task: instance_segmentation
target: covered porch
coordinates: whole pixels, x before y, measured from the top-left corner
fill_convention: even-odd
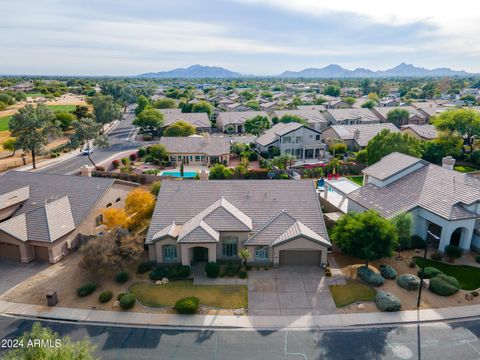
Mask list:
[[[181,255],[182,265],[186,265],[189,266],[196,262],[216,262],[216,253],[217,243],[183,243],[180,245],[181,249]]]

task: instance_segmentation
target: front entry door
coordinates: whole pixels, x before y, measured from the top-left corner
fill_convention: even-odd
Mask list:
[[[208,261],[208,249],[203,247],[195,247],[193,250],[193,260],[196,262],[204,262]]]

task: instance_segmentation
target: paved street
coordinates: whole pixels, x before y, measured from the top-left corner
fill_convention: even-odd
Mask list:
[[[97,346],[97,354],[103,359],[226,359],[342,359],[368,360],[379,359],[480,359],[480,320],[466,322],[425,324],[420,326],[412,325],[393,327],[366,328],[346,330],[278,331],[234,330],[193,330],[159,329],[101,326],[43,322],[61,335],[69,335],[75,340],[87,338]],[[13,339],[29,329],[34,321],[0,317],[0,339]],[[0,356],[7,350],[0,349]]]
[[[104,149],[96,147],[91,157],[97,163],[106,159],[119,152],[120,152],[132,149],[137,149],[142,145],[134,141],[135,129],[132,123],[135,117],[133,108],[129,108],[122,121],[108,134],[110,145],[109,147]],[[51,174],[70,174],[76,171],[83,165],[91,165],[87,156],[82,156],[79,152],[78,156],[40,170],[37,172]]]

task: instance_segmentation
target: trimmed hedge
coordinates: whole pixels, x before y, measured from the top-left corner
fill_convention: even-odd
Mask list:
[[[123,296],[127,294],[126,292],[121,292],[123,293],[119,293],[117,296],[117,301],[120,301]]]
[[[87,283],[86,283],[77,289],[77,295],[80,297],[84,297],[89,295],[95,291],[96,289],[96,284],[91,282]]]
[[[196,297],[188,297],[178,300],[175,304],[175,309],[178,313],[183,314],[194,314],[198,311],[199,303],[199,299]]]
[[[425,267],[424,270],[423,278],[425,279],[429,279],[434,277],[440,274],[443,274],[443,272],[438,269],[434,267]],[[422,275],[422,270],[420,269],[417,274],[420,276]]]
[[[111,300],[113,296],[113,295],[112,291],[105,291],[99,294],[99,300],[101,303],[105,303]]]
[[[116,274],[115,281],[120,284],[122,284],[128,281],[129,277],[129,275],[128,273],[124,271],[121,271]]]
[[[447,245],[445,248],[445,254],[451,259],[456,259],[461,257],[463,253],[463,252],[458,246],[452,245]]]
[[[248,277],[248,273],[246,271],[242,270],[238,272],[238,274],[241,279],[246,279]]]
[[[401,300],[391,293],[386,292],[381,290],[378,290],[375,297],[375,302],[379,310],[383,311],[384,312],[392,312],[399,311],[401,308]]]
[[[136,298],[134,294],[129,292],[123,295],[120,300],[120,305],[123,309],[127,310],[133,307],[136,301]]]
[[[451,276],[448,276],[444,274],[440,274],[430,280],[429,289],[434,293],[441,296],[449,296],[455,294],[459,289],[459,284],[457,279]]]
[[[412,274],[403,274],[399,276],[397,280],[397,284],[401,287],[407,290],[417,290],[420,286],[420,278]]]
[[[395,269],[392,267],[388,265],[380,265],[379,269],[380,271],[381,276],[386,279],[394,279],[397,277],[397,273]]]
[[[137,268],[137,272],[140,274],[143,274],[151,270],[155,267],[155,262],[151,261],[144,261],[139,264]]]
[[[362,266],[357,269],[357,273],[358,277],[370,285],[377,287],[383,285],[384,281],[384,279],[380,274],[373,271],[369,268]]]
[[[210,262],[205,265],[205,272],[208,278],[217,278],[220,272],[220,265],[215,262]]]
[[[164,278],[173,279],[181,278],[185,278],[190,276],[191,270],[189,266],[177,265],[178,266],[164,267],[157,267],[149,274],[149,278],[154,281],[160,280]]]

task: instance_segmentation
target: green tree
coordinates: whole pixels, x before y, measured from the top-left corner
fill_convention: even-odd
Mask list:
[[[149,147],[149,155],[160,164],[165,160],[168,158],[168,152],[166,148],[163,144],[156,144]]]
[[[79,105],[78,104],[73,112],[77,119],[80,119],[88,117],[88,112],[89,110],[87,106]]]
[[[36,157],[39,152],[43,150],[45,145],[47,145],[49,136],[54,137],[60,135],[58,124],[56,121],[54,112],[48,108],[45,104],[38,104],[36,108],[31,105],[27,105],[14,114],[9,123],[9,127],[12,137],[16,138],[16,144],[17,148],[31,154],[32,158],[33,168],[36,169]]]
[[[250,101],[254,99],[255,98],[255,94],[249,90],[245,90],[241,92],[240,91],[240,96],[246,101]]]
[[[208,102],[204,101],[200,101],[198,102],[193,104],[191,110],[192,113],[203,113],[201,112],[207,113],[210,118],[213,109],[212,105]]]
[[[83,118],[72,123],[74,129],[74,133],[70,139],[71,143],[74,148],[85,147],[89,149],[93,146],[97,146],[103,148],[109,147],[108,137],[102,133],[102,125],[96,122],[90,118]],[[97,167],[91,157],[90,150],[87,154],[89,160],[94,167]]]
[[[76,116],[72,113],[65,111],[57,111],[59,112],[55,112],[55,116],[57,121],[58,121],[60,128],[64,131],[68,130],[76,119]]]
[[[319,97],[315,99],[314,104],[317,105],[321,105],[325,103],[326,102],[328,101],[323,97]]]
[[[195,134],[195,127],[188,123],[182,120],[179,120],[165,129],[163,135],[169,137],[186,137]]]
[[[272,164],[282,170],[286,170],[287,168],[291,167],[296,158],[294,155],[290,155],[287,154],[274,157],[271,162]]]
[[[366,108],[370,109],[376,106],[376,104],[373,100],[369,100],[367,101],[361,105],[362,108]]]
[[[213,180],[224,179],[228,179],[232,177],[233,173],[232,169],[228,168],[222,164],[215,164],[210,168],[209,175],[209,179]]]
[[[422,146],[420,141],[409,135],[398,132],[392,132],[388,129],[384,129],[370,140],[366,148],[367,152],[367,163],[370,165],[378,161],[383,157],[393,152],[397,152],[416,157],[421,157],[422,153]]]
[[[397,108],[390,110],[387,114],[387,120],[392,123],[399,127],[403,125],[408,124],[409,114],[407,110],[399,108]]]
[[[391,222],[381,217],[375,210],[369,210],[363,213],[348,213],[342,216],[336,223],[331,235],[332,239],[344,253],[366,260],[366,266],[368,266],[368,262],[391,256],[392,252],[397,247],[398,238],[395,226]]]
[[[142,95],[140,95],[137,99],[137,106],[135,109],[135,114],[138,115],[148,108],[150,104],[149,99],[146,97]]]
[[[1,144],[4,150],[8,150],[13,152],[12,153],[11,156],[13,157],[15,155],[17,148],[16,140],[14,138],[10,138]]]
[[[159,109],[173,109],[177,107],[175,100],[168,98],[163,98],[158,100],[153,103],[153,107]]]
[[[451,156],[457,158],[461,156],[463,145],[463,139],[456,135],[449,136],[447,135],[442,135],[437,139],[429,141],[423,143],[423,153],[422,158],[427,161],[437,164],[441,164],[442,158],[446,156]]]
[[[412,240],[413,218],[410,213],[403,213],[393,218],[392,222],[395,227],[397,235],[398,241],[398,251],[400,252],[405,249],[412,249]]]
[[[346,97],[341,100],[347,104],[347,105],[351,107],[356,103],[356,99],[353,97]]]
[[[233,143],[232,146],[232,153],[236,155],[237,157],[240,156],[241,153],[247,150],[248,150],[248,146],[246,144],[242,143]]]
[[[23,346],[10,350],[2,356],[3,360],[80,360],[92,360],[96,359],[93,354],[96,348],[87,339],[77,342],[73,342],[70,337],[66,336],[62,337],[57,333],[47,327],[42,327],[41,323],[35,321],[30,331],[24,333],[18,340]],[[53,345],[51,346],[32,346],[39,341]]]
[[[259,136],[264,133],[264,131],[268,129],[270,127],[270,123],[267,117],[262,115],[258,115],[254,117],[245,121],[245,132],[248,133],[258,136]]]
[[[93,106],[93,115],[95,121],[103,126],[115,120],[120,120],[122,117],[122,112],[121,108],[117,105],[111,96],[98,95],[88,99]],[[102,130],[103,133],[103,127]]]
[[[134,104],[137,100],[137,96],[133,88],[129,86],[125,86],[120,89],[117,100],[122,106],[123,108],[123,112],[126,113],[127,107],[129,105]]]
[[[368,94],[368,99],[374,102],[378,103],[380,100],[380,99],[377,93],[376,93],[373,92]]]
[[[327,85],[324,90],[324,94],[329,96],[338,97],[340,94],[340,89],[338,86],[332,85]]]
[[[301,124],[304,125],[307,123],[305,119],[297,115],[290,114],[286,114],[280,118],[279,121],[279,122],[286,123],[296,122]]]
[[[151,108],[143,111],[139,114],[137,116],[133,122],[133,126],[134,125],[139,127],[141,133],[146,133],[154,135],[158,135],[161,129],[164,125],[164,117],[161,111]]]
[[[258,111],[260,110],[260,106],[258,101],[252,100],[249,101],[245,103],[247,104],[244,104],[254,110]]]
[[[242,248],[239,253],[239,255],[242,260],[244,265],[246,265],[246,263],[250,257],[250,251],[246,248]]]
[[[459,135],[463,140],[465,148],[464,149],[465,153],[470,154],[474,149],[475,140],[480,138],[480,113],[471,109],[456,109],[447,111],[432,119],[431,121],[439,130],[448,132],[449,136],[455,135]]]

